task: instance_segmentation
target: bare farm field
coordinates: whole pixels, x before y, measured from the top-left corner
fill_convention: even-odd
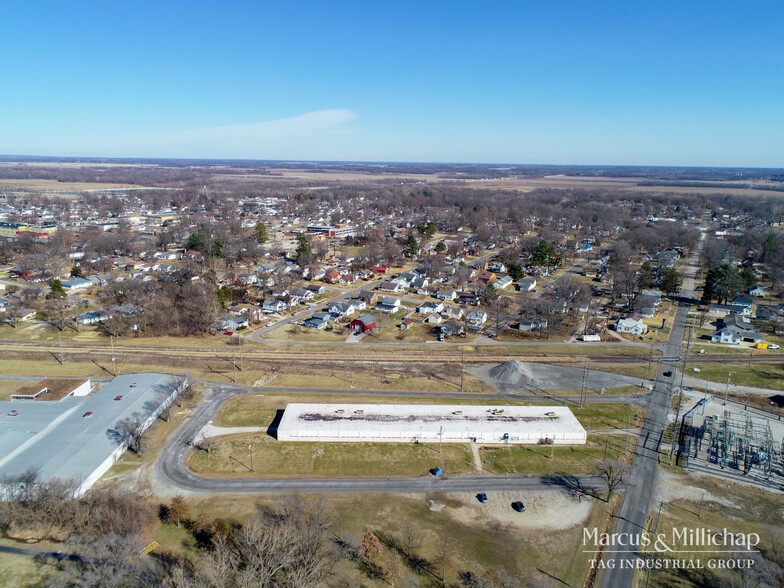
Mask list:
[[[85,191],[135,189],[142,188],[142,186],[127,184],[108,183],[96,182],[61,182],[56,180],[46,179],[0,179],[0,189],[11,191],[37,191],[49,193],[68,193]]]

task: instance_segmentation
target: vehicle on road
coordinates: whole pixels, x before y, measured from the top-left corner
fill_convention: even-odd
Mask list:
[[[481,503],[486,503],[488,502],[488,498],[486,493],[478,493],[477,496],[477,500]]]
[[[83,418],[90,418],[93,416],[93,412],[92,411],[88,411],[83,414]]]
[[[274,321],[269,321],[271,322],[268,322],[266,326],[269,327],[276,325]]]
[[[118,395],[113,399],[116,401],[121,401],[123,397],[122,395]]]
[[[767,348],[772,350],[776,350],[780,348],[779,345],[775,344],[768,344]]]
[[[672,375],[672,371],[668,371],[670,370],[663,372],[663,376],[667,377],[671,377]]]
[[[227,330],[228,331],[224,331],[223,334],[229,336],[233,335],[233,331]]]
[[[523,502],[521,501],[516,501],[511,504],[511,505],[513,509],[517,512],[525,512],[525,507]]]
[[[12,410],[7,414],[10,416],[18,416],[18,414],[19,414],[17,410]]]

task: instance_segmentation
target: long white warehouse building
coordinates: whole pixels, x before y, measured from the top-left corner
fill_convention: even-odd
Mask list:
[[[293,403],[287,405],[277,431],[279,441],[360,441],[405,442],[431,441],[530,444],[550,443],[561,444],[585,444],[586,432],[570,410],[563,406],[396,405],[374,404],[305,404]]]

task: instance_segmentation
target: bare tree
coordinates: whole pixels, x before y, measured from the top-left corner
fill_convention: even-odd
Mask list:
[[[133,414],[119,421],[115,425],[115,430],[122,442],[126,443],[131,451],[138,454],[142,453],[142,444],[144,433],[143,425],[144,423],[142,414],[138,412],[134,412]]]
[[[597,461],[594,470],[594,475],[602,479],[607,483],[608,491],[608,501],[614,492],[626,486],[628,482],[628,477],[630,470],[628,463],[611,460],[606,460],[604,461]]]

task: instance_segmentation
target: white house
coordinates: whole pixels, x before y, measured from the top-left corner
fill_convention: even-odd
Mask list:
[[[435,295],[436,299],[444,301],[447,300],[453,301],[457,298],[457,294],[454,290],[446,288],[442,288],[437,291]]]
[[[225,329],[237,330],[241,328],[246,328],[249,324],[249,320],[247,316],[241,315],[238,316],[232,315],[220,319],[220,328]]]
[[[401,302],[399,298],[385,296],[382,300],[376,307],[376,309],[382,312],[393,313],[400,309]]]
[[[280,312],[286,309],[287,305],[284,301],[275,299],[264,299],[262,306],[262,310],[266,313],[271,313]]]
[[[741,335],[736,332],[726,328],[715,331],[711,338],[712,342],[720,343],[739,344],[741,340]]]
[[[91,280],[83,278],[75,278],[75,279],[63,281],[61,284],[64,289],[72,292],[84,289],[94,285],[94,284]]]
[[[749,295],[755,297],[764,297],[765,293],[764,289],[760,286],[755,286],[749,290]]]
[[[429,315],[433,313],[439,313],[444,310],[444,306],[443,302],[437,301],[439,302],[426,302],[416,308],[416,312],[419,314]]]
[[[356,309],[353,303],[349,302],[345,302],[333,305],[330,309],[330,314],[341,317],[349,316],[355,313]]]
[[[487,321],[488,315],[483,311],[476,310],[468,313],[467,318],[468,323],[472,326],[476,326],[478,327],[484,324]]]
[[[436,313],[434,313],[430,315],[424,321],[429,324],[439,325],[443,321],[442,316]]]
[[[523,278],[518,281],[518,285],[517,287],[519,291],[525,291],[529,292],[534,290],[537,284],[536,279],[530,278]]]
[[[618,332],[628,333],[636,335],[640,335],[647,332],[647,326],[641,319],[626,318],[617,320],[615,326],[615,330]]]
[[[112,318],[112,314],[106,311],[100,310],[102,311],[90,311],[78,316],[74,320],[79,324],[86,325],[95,324],[111,318]]]
[[[505,289],[513,283],[513,279],[509,275],[503,276],[494,282],[493,284],[496,289]]]

